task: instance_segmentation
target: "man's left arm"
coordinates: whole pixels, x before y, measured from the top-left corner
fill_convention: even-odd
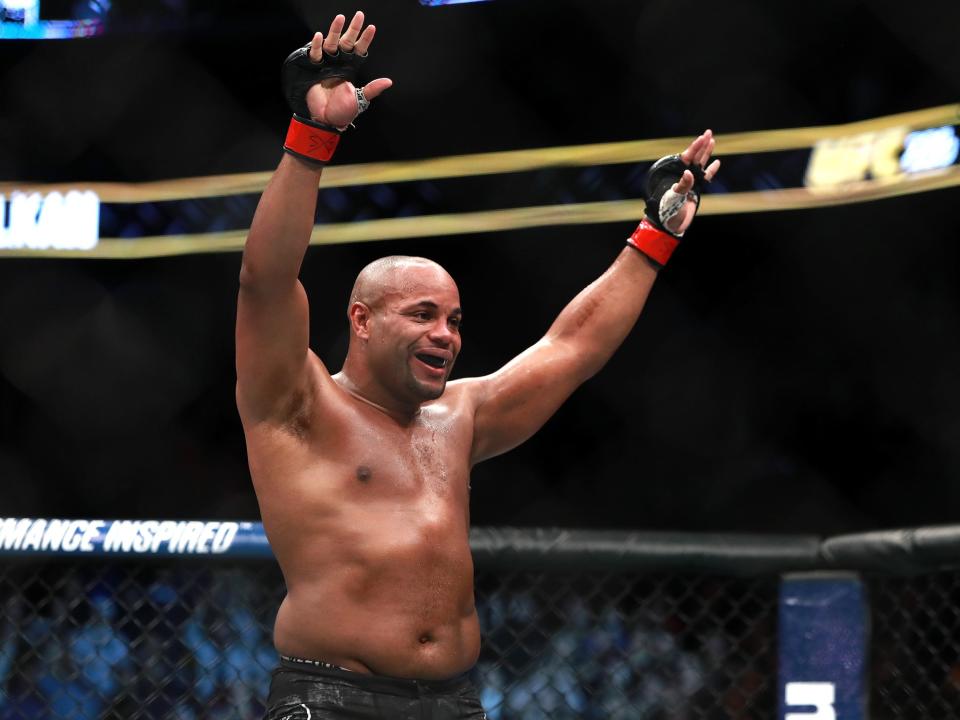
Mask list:
[[[659,265],[647,256],[663,259],[659,248],[661,237],[669,242],[683,234],[692,221],[698,204],[688,196],[696,180],[691,170],[685,170],[680,178],[667,192],[674,198],[679,198],[664,225],[669,234],[651,230],[653,244],[643,252],[633,247],[625,247],[605,273],[583,290],[565,307],[542,339],[491,375],[467,381],[475,398],[474,438],[472,456],[473,463],[498,455],[524,442],[546,422],[577,387],[600,370],[624,340],[637,321],[658,273]],[[719,167],[719,160],[706,167],[715,145],[710,130],[696,139],[679,157],[682,162],[701,171],[704,179],[710,181]]]

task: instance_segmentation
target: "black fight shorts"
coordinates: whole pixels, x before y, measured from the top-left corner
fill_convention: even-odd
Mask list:
[[[378,676],[344,670],[327,664],[283,657],[278,668],[273,672],[265,720],[486,720],[476,689],[465,676],[443,681],[428,682]]]

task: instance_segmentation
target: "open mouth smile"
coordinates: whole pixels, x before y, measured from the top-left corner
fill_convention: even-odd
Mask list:
[[[443,370],[448,366],[450,361],[447,357],[430,353],[421,352],[414,355],[417,359],[432,369],[437,370]]]

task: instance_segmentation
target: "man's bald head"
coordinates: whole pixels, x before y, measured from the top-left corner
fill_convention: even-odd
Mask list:
[[[389,256],[370,263],[359,274],[355,282],[348,311],[351,332],[344,372],[358,388],[366,389],[368,397],[386,406],[418,407],[420,403],[440,397],[461,348],[460,330],[461,314],[459,292],[453,278],[438,264],[423,257]]]
[[[357,277],[350,296],[350,305],[358,301],[373,309],[378,309],[388,295],[395,294],[409,295],[418,291],[427,282],[432,280],[454,282],[445,269],[434,261],[421,257],[396,255],[381,258],[370,263],[361,270]]]

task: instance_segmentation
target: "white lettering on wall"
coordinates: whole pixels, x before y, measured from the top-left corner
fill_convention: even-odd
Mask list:
[[[99,238],[100,201],[96,193],[89,191],[52,192],[44,196],[39,193],[23,193],[14,191],[8,201],[0,194],[0,249],[52,250],[91,250],[97,245]]]
[[[835,684],[826,682],[794,682],[785,684],[785,702],[787,706],[805,706],[813,709],[800,712],[790,712],[785,714],[784,720],[837,720],[837,715],[834,707],[835,699]]]

